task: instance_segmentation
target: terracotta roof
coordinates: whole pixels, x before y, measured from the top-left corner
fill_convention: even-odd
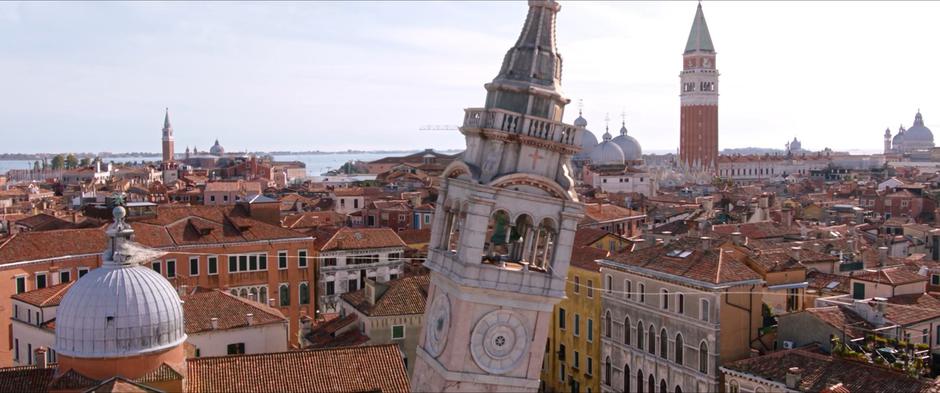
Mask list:
[[[867,332],[877,328],[861,317],[853,311],[846,307],[838,306],[831,306],[829,307],[807,308],[805,312],[828,324],[837,330],[843,331],[851,338],[860,338],[865,337]]]
[[[208,182],[205,186],[205,192],[240,192],[248,194],[260,194],[262,191],[261,185],[256,182],[230,181],[219,181],[217,182]]]
[[[587,247],[602,237],[611,233],[601,229],[586,227],[576,229],[573,245],[576,247]]]
[[[16,221],[16,224],[30,229],[35,231],[64,229],[72,229],[76,224],[48,214],[41,213],[35,215],[20,219]]]
[[[47,391],[50,382],[56,370],[55,366],[49,366],[45,368],[39,368],[35,366],[17,366],[19,367],[0,368],[0,393],[42,392]]]
[[[429,243],[431,236],[431,231],[429,227],[427,227],[420,229],[416,230],[414,229],[410,229],[398,232],[399,237],[407,244],[412,244]]]
[[[712,231],[724,235],[729,235],[735,232],[739,232],[750,239],[762,239],[778,237],[784,237],[790,235],[800,235],[800,229],[795,226],[788,228],[773,222],[763,222],[739,224],[724,224],[712,226]]]
[[[386,286],[385,292],[380,294],[374,305],[368,301],[366,287],[353,292],[348,292],[341,295],[342,300],[348,303],[364,314],[373,317],[403,315],[421,314],[425,312],[426,302],[430,280],[430,275],[419,275],[405,277],[383,283],[376,284],[376,290]]]
[[[842,293],[849,293],[851,277],[841,275],[825,273],[813,270],[807,273],[808,288],[814,289],[822,291],[823,290]]]
[[[803,371],[798,390],[805,392],[820,392],[832,385],[840,383],[851,392],[926,392],[936,390],[936,382],[924,379],[911,378],[905,374],[871,364],[847,360],[815,353],[802,349],[796,349],[776,352],[767,355],[741,360],[725,365],[724,368],[774,381],[783,385],[786,381],[786,374],[791,367],[799,367]]]
[[[582,223],[603,222],[626,219],[632,217],[644,216],[644,214],[630,209],[607,203],[598,203],[596,204],[586,204],[584,207],[584,218],[582,219]]]
[[[410,391],[407,373],[398,344],[372,346],[296,351],[276,353],[196,358],[187,359],[188,372],[185,390],[190,393],[213,392],[268,392],[279,391],[302,392],[362,392],[405,393]]]
[[[408,247],[393,229],[385,228],[355,228],[342,227],[322,246],[321,251],[346,250],[394,247]]]
[[[104,381],[97,385],[84,391],[83,393],[162,393],[162,391],[157,389],[152,388],[133,381],[128,380],[122,377],[118,376]]]
[[[940,318],[940,301],[933,295],[924,293],[920,294],[900,295],[891,297],[885,305],[885,318],[888,320],[900,325],[909,325],[936,318]]]
[[[344,221],[344,215],[333,211],[320,211],[316,212],[307,212],[298,214],[294,214],[284,217],[282,221],[282,225],[287,228],[295,229],[316,227],[322,225],[333,225],[342,224]]]
[[[595,272],[600,272],[600,266],[597,262],[597,260],[607,258],[609,254],[607,250],[602,249],[595,247],[575,247],[572,252],[570,266]]]
[[[278,310],[261,303],[241,298],[220,290],[198,287],[186,292],[182,298],[185,318],[185,330],[188,335],[213,330],[211,318],[217,318],[218,330],[239,328],[248,326],[245,314],[253,313],[253,325],[261,325],[283,323],[288,319]]]
[[[13,295],[12,298],[38,307],[57,306],[69,288],[73,285],[74,281],[67,283],[54,285],[49,287],[29,291]]]
[[[100,253],[106,248],[106,236],[103,230],[98,228],[80,229],[27,232],[22,232],[0,241],[0,265],[15,262]]]
[[[342,317],[337,314],[332,318],[326,316],[327,320],[316,325],[311,328],[311,332],[305,337],[309,343],[310,348],[318,349],[348,347],[361,345],[368,342],[370,338],[362,333],[356,325],[358,318],[358,314],[354,313],[350,313]]]
[[[702,239],[683,238],[667,244],[644,248],[630,252],[622,252],[613,255],[607,259],[615,262],[615,269],[617,264],[645,269],[681,278],[689,279],[713,285],[751,280],[760,280],[761,276],[746,265],[741,259],[747,257],[744,253],[732,248],[721,248],[713,246],[703,250]]]
[[[190,206],[160,206],[157,211],[157,216],[133,221],[131,225],[135,231],[135,241],[151,247],[158,248],[188,245],[230,243],[265,240],[294,239],[302,239],[307,237],[297,232],[248,217],[240,207]]]
[[[922,276],[906,269],[898,268],[889,268],[881,270],[860,272],[851,278],[863,281],[887,284],[894,286],[917,282],[925,281],[929,280],[926,276]]]
[[[360,196],[364,196],[365,192],[363,188],[357,187],[352,187],[348,188],[337,188],[333,190],[333,194],[339,197]]]

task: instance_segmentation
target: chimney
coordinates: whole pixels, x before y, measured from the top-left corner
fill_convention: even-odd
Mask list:
[[[781,224],[785,226],[786,228],[790,228],[792,225],[793,217],[793,213],[792,209],[788,208],[783,208],[781,211]]]
[[[791,367],[787,370],[786,377],[786,384],[787,388],[796,390],[799,388],[799,384],[802,378],[802,369],[798,367]]]
[[[888,247],[882,246],[878,248],[878,253],[879,257],[878,264],[881,268],[882,267],[886,266],[887,262],[888,252]]]
[[[801,257],[801,247],[795,246],[793,247],[791,247],[792,256],[795,260],[799,261]]]
[[[218,328],[218,318],[214,317],[212,318],[211,319],[211,326],[213,330],[219,329]]]
[[[662,234],[663,238],[661,239],[663,244],[667,245],[671,242],[673,234],[671,231],[663,231]]]
[[[46,358],[47,351],[45,347],[40,346],[34,350],[36,366],[39,368],[47,368],[47,356]]]
[[[273,307],[274,307],[275,303],[275,299],[273,298],[269,298],[267,302],[268,306]]]
[[[177,287],[178,294],[181,298],[185,296],[187,291],[187,285],[181,285]]]
[[[703,251],[706,251],[710,249],[712,244],[711,238],[706,236],[704,236],[700,238],[701,242],[701,246]]]
[[[744,237],[742,233],[736,231],[731,234],[732,240],[734,244],[739,246],[744,244]]]
[[[253,313],[247,313],[245,316],[246,320],[246,324],[249,326],[252,326],[254,321],[253,318]]]
[[[769,205],[769,196],[765,194],[762,194],[759,199],[758,202],[758,207],[762,209],[767,209]]]
[[[706,212],[711,212],[714,208],[714,200],[710,197],[705,197],[707,198],[703,198],[702,204],[703,208]]]

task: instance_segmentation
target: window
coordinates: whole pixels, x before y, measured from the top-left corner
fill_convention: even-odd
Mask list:
[[[664,379],[661,379],[660,384],[660,393],[667,393],[667,388],[666,383]]]
[[[239,271],[249,271],[249,259],[248,255],[239,255],[238,258],[238,267]]]
[[[559,325],[559,329],[564,330],[566,329],[566,313],[564,308],[559,308],[559,319],[558,323]]]
[[[27,364],[31,365],[33,363],[33,359],[32,355],[33,355],[31,342],[30,344],[29,342],[27,345]]]
[[[613,289],[612,284],[612,277],[609,275],[606,276],[605,285],[605,292],[610,293],[612,290]]]
[[[665,310],[669,310],[669,291],[665,289],[661,289],[661,308]]]
[[[208,275],[214,275],[218,274],[218,262],[217,264],[218,257],[216,256],[210,256],[207,258],[208,266]]]
[[[298,251],[298,267],[300,268],[304,268],[308,267],[307,251],[305,250],[302,250]]]
[[[253,271],[257,271],[258,269],[258,260],[257,255],[249,255],[248,257],[249,259],[248,270]]]
[[[624,288],[626,293],[626,297],[629,299],[633,299],[632,286],[632,282],[628,280],[625,280],[624,284]]]
[[[36,273],[36,288],[39,289],[46,288],[47,284],[47,274],[45,273]]]
[[[176,277],[176,261],[174,260],[167,260],[166,262],[167,272],[167,274],[166,272],[168,278],[172,278]]]
[[[605,360],[604,371],[604,383],[608,386],[612,385],[611,384],[611,363],[609,355]]]
[[[279,286],[279,292],[280,306],[284,307],[285,306],[290,306],[289,284],[283,283]]]
[[[308,305],[310,302],[310,297],[309,284],[306,282],[301,282],[299,285],[299,304],[304,305]]]
[[[358,290],[358,281],[355,279],[349,279],[348,282],[348,287],[347,292],[352,292]]]
[[[792,311],[799,310],[799,288],[787,288],[787,292],[786,311]]]
[[[641,283],[638,284],[639,296],[639,301],[645,303],[645,284]]]
[[[260,271],[267,271],[267,253],[256,253],[254,254],[232,255],[229,256],[229,273]],[[212,267],[213,263],[211,262],[214,257],[210,257],[210,274],[215,274]]]
[[[738,385],[737,381],[731,380],[729,383],[729,387],[728,392],[731,393],[738,393],[740,392],[739,387],[739,383]]]
[[[223,202],[228,202],[228,195],[223,195]]]
[[[580,315],[576,313],[574,317],[573,324],[574,322],[574,336],[576,337],[580,336]]]
[[[922,338],[921,340],[923,344],[927,344],[928,343],[928,339],[929,333],[928,329],[922,329]]]
[[[592,343],[593,339],[593,332],[594,328],[593,319],[588,317],[587,322],[587,341]]]
[[[708,374],[708,345],[703,341],[700,345],[699,354],[699,372],[703,373]]]
[[[85,267],[79,267],[78,270],[78,277],[80,278],[87,274],[89,270],[89,268]]]
[[[336,266],[337,264],[337,259],[334,257],[330,257],[332,258],[324,258],[323,261],[323,266]]]
[[[229,264],[228,273],[233,273],[238,272],[238,267],[237,256],[229,256],[228,258]]]
[[[326,295],[334,295],[335,293],[335,281],[327,281],[326,284]]]
[[[700,299],[700,308],[699,312],[700,314],[699,318],[704,321],[708,322],[709,320],[710,309],[709,308],[710,305],[708,300],[706,299]]]
[[[646,390],[650,393],[655,393],[655,384],[654,380],[653,373],[648,374],[648,384],[647,386],[648,390]]]
[[[593,298],[594,294],[593,282],[592,280],[588,280],[587,283],[587,297],[589,298]]]
[[[639,393],[643,393],[643,382],[644,382],[642,370],[638,370],[637,373],[637,383],[636,381],[637,388],[637,392]]]
[[[580,369],[580,355],[579,351],[575,350],[573,353],[573,365],[572,367],[576,369]]]
[[[610,338],[612,335],[612,320],[610,311],[609,310],[605,313],[604,322],[604,333],[605,337]]]
[[[287,251],[278,251],[278,269],[287,269],[288,265],[287,258],[288,260],[288,255]]]
[[[152,269],[157,272],[161,274],[162,274],[162,271],[161,264],[159,261],[155,261],[153,262],[152,263]]]
[[[590,356],[586,358],[587,362],[587,375],[593,375],[593,360]]]
[[[574,276],[573,287],[573,292],[576,293],[580,293],[580,280],[579,276]]]
[[[59,282],[62,283],[66,283],[70,282],[70,276],[71,278],[70,272],[69,270],[59,271]]]
[[[644,345],[644,341],[643,339],[645,331],[643,327],[642,321],[638,321],[637,326],[636,332],[637,336],[637,348],[641,350],[643,349]]]
[[[199,274],[199,258],[197,257],[190,257],[189,262],[189,276],[198,276]]]
[[[938,286],[940,286],[940,275],[934,274],[931,277],[931,285]]]
[[[683,358],[684,346],[682,337],[681,333],[677,333],[676,338],[675,336],[674,360],[677,364],[682,365],[683,363]]]
[[[227,349],[227,354],[229,355],[233,355],[244,354],[245,352],[245,344],[243,343],[236,343],[232,344],[228,344]]]
[[[668,338],[666,330],[663,328],[660,332],[660,356],[665,359],[668,359]]]
[[[631,343],[631,322],[629,316],[626,316],[624,320],[624,329],[623,336],[624,344],[626,345],[630,345]]]
[[[26,276],[17,276],[16,279],[16,294],[26,292],[27,289],[26,284]]]
[[[677,296],[677,312],[680,314],[684,314],[684,294],[680,293]]]
[[[215,202],[216,199],[215,195],[211,195],[209,196],[210,202]]]
[[[16,362],[19,362],[20,358],[19,344],[19,340],[15,338],[14,342],[15,346],[14,359]]]
[[[648,352],[655,355],[656,351],[656,337],[653,325],[652,326],[652,322],[649,326],[648,333],[647,341],[648,347]]]
[[[405,337],[405,329],[404,325],[393,325],[391,328],[391,337],[393,340],[404,339]]]
[[[564,382],[565,380],[565,367],[563,363],[560,363],[559,366],[559,381]]]

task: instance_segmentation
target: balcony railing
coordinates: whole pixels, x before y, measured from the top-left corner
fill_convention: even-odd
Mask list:
[[[464,127],[471,127],[488,128],[564,144],[575,145],[577,130],[574,126],[541,118],[522,115],[512,112],[499,109],[471,108],[465,110]]]

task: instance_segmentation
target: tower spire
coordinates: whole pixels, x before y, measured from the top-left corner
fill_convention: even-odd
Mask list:
[[[171,126],[168,112],[168,108],[169,107],[165,108],[165,112],[164,129],[168,129],[172,127]]]
[[[701,1],[699,1],[693,23],[684,53],[688,53],[698,51],[713,52],[715,51],[703,12]]]

